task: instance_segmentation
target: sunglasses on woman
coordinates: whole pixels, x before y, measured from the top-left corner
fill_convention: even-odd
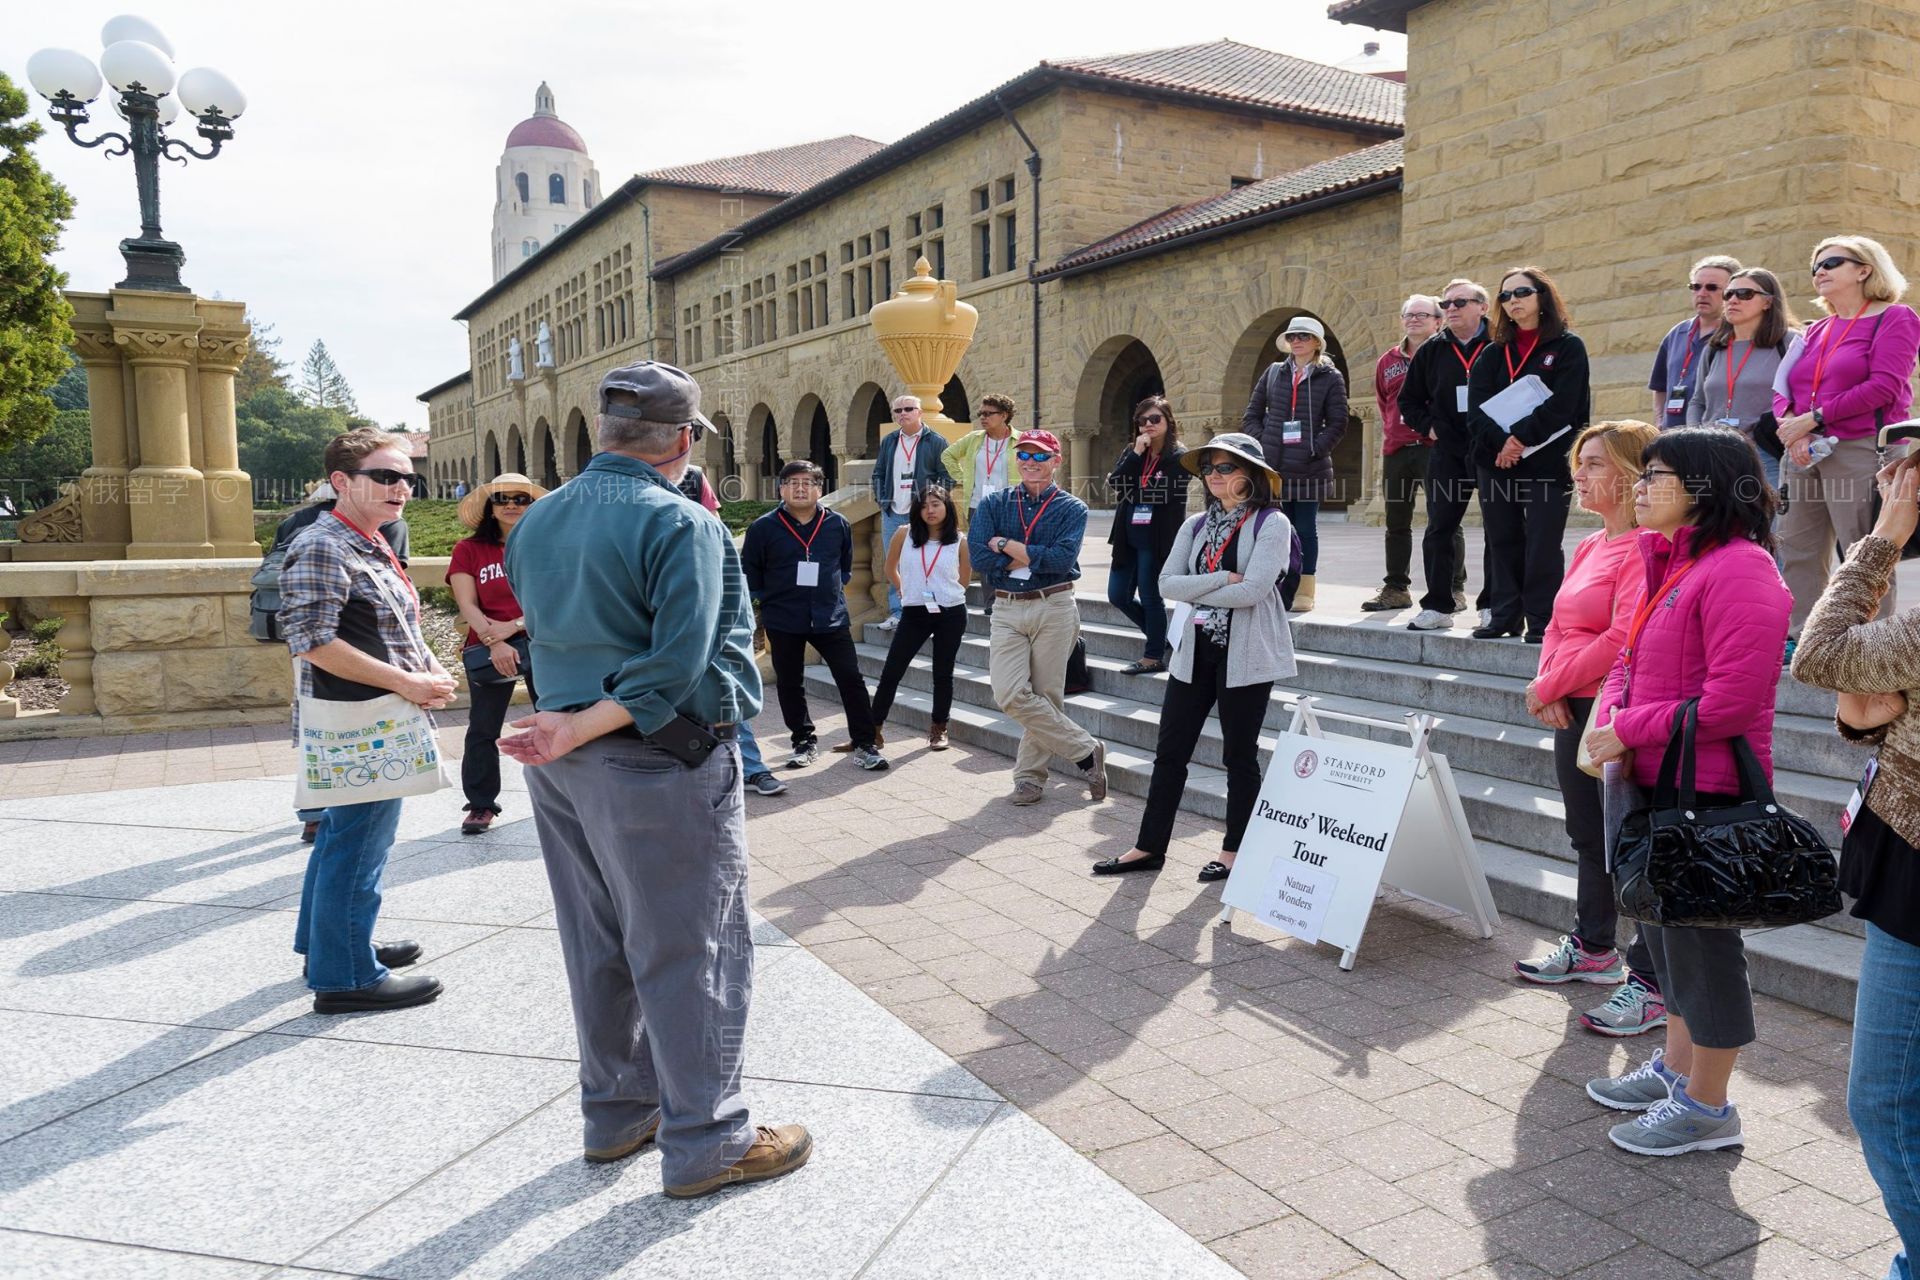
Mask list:
[[[1535,296],[1541,291],[1531,286],[1523,286],[1512,290],[1503,290],[1499,292],[1498,299],[1502,304],[1515,299],[1522,299]]]
[[[1043,462],[1051,460],[1053,454],[1043,451],[1016,450],[1015,456],[1018,461],[1025,462]]]
[[[409,471],[402,471],[386,468],[349,469],[344,473],[352,476],[361,476],[371,479],[376,485],[387,486],[404,483],[411,485],[416,473]]]
[[[1161,415],[1156,413],[1144,416],[1138,420],[1138,424],[1148,426],[1164,424],[1165,418]]]
[[[1237,474],[1241,469],[1238,463],[1232,462],[1217,462],[1210,464],[1202,464],[1198,469],[1200,475],[1230,475]]]
[[[490,500],[491,504],[524,508],[530,505],[534,500],[532,495],[524,493],[506,493],[492,496]]]
[[[1817,274],[1821,271],[1832,271],[1844,264],[1867,265],[1860,260],[1840,255],[1834,255],[1821,260],[1814,264],[1811,270],[1813,274]]]
[[[1748,301],[1761,296],[1773,297],[1770,293],[1762,289],[1744,286],[1727,288],[1724,292],[1724,296],[1731,301]]]

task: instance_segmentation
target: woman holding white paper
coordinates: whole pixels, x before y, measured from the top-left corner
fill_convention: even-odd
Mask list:
[[[1160,575],[1160,593],[1176,605],[1168,634],[1172,653],[1149,791],[1134,849],[1093,866],[1095,876],[1155,871],[1162,867],[1191,762],[1207,718],[1218,707],[1222,763],[1227,776],[1227,827],[1219,859],[1207,863],[1198,876],[1202,883],[1226,879],[1251,816],[1261,787],[1259,732],[1267,712],[1274,680],[1296,673],[1290,630],[1277,585],[1290,563],[1293,528],[1274,498],[1282,479],[1268,464],[1260,442],[1247,433],[1221,434],[1178,460],[1186,471],[1202,476],[1207,497],[1205,513],[1183,523]]]
[[[1591,401],[1587,352],[1581,339],[1570,331],[1570,312],[1552,279],[1539,267],[1527,266],[1510,271],[1501,282],[1490,347],[1474,364],[1468,387],[1469,421],[1486,532],[1490,622],[1472,633],[1478,639],[1525,635],[1528,643],[1542,644],[1565,568],[1562,542],[1572,493],[1568,457],[1575,431],[1589,422]]]

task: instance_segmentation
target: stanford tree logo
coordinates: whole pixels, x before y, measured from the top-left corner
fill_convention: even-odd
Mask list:
[[[1318,762],[1317,754],[1311,750],[1304,750],[1296,758],[1293,768],[1296,777],[1303,779],[1310,777],[1316,769]]]

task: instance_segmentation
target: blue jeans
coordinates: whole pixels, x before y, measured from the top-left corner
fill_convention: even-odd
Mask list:
[[[884,509],[882,514],[883,548],[890,547],[895,532],[908,526],[910,522],[910,515],[896,515],[889,509]],[[887,599],[889,616],[897,621],[901,616],[902,601],[898,590],[889,585]]]
[[[317,992],[358,990],[378,983],[389,973],[375,955],[371,933],[381,903],[380,882],[398,826],[402,801],[394,800],[328,807],[309,856],[297,920],[294,951],[308,958],[308,987]]]
[[[1887,1212],[1903,1244],[1888,1268],[1888,1280],[1912,1280],[1910,1253],[1920,1245],[1920,950],[1868,922],[1858,987],[1848,1098],[1848,1114],[1858,1134],[1869,1170],[1880,1189]]]
[[[743,720],[738,723],[736,741],[741,755],[743,779],[751,779],[769,771],[760,752],[750,722]]]
[[[1316,573],[1318,548],[1317,519],[1319,501],[1285,501],[1279,505],[1300,538],[1302,551],[1301,576],[1310,576]]]
[[[1115,562],[1110,568],[1107,589],[1109,603],[1126,615],[1145,635],[1144,658],[1156,661],[1164,659],[1168,618],[1165,606],[1158,590],[1158,571],[1150,554],[1134,546],[1131,562],[1124,565]]]
[[[320,821],[326,813],[326,808],[316,808],[314,809],[296,809],[296,818],[303,823]]]

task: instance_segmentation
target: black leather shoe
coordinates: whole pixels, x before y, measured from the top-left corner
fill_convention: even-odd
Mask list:
[[[1207,863],[1197,875],[1198,882],[1205,883],[1227,880],[1232,869],[1218,859]]]
[[[1525,643],[1532,645],[1543,645],[1545,636],[1544,631],[1528,631],[1524,637]]]
[[[422,974],[403,976],[391,973],[379,982],[369,987],[348,991],[315,993],[312,1010],[317,1014],[336,1014],[361,1011],[379,1011],[404,1008],[431,1002],[442,993],[443,987],[438,979]]]
[[[1521,636],[1524,623],[1518,621],[1504,624],[1496,622],[1489,626],[1474,629],[1471,633],[1472,638],[1481,639],[1495,639]]]
[[[1117,857],[1094,863],[1091,873],[1097,876],[1116,875],[1138,872],[1157,871],[1165,866],[1165,854],[1128,861],[1124,861]]]
[[[421,944],[412,940],[399,940],[390,942],[376,942],[374,947],[376,957],[380,963],[389,969],[402,968],[416,963],[422,954]],[[303,959],[302,978],[308,976],[308,963]]]

